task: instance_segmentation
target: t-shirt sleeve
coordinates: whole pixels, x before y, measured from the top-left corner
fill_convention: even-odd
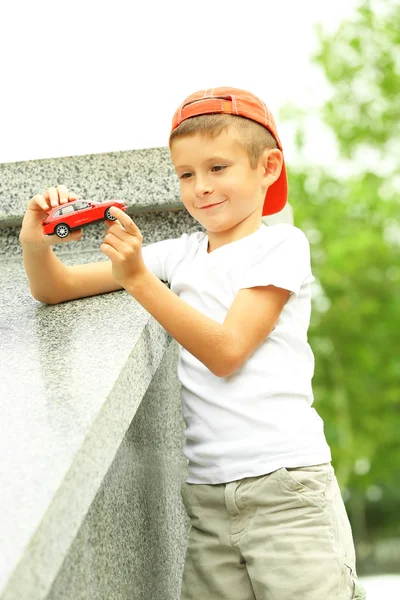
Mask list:
[[[170,284],[172,274],[180,260],[184,257],[189,237],[187,234],[183,234],[180,238],[163,240],[142,247],[142,253],[143,259],[148,269],[152,272],[161,280]]]
[[[238,289],[272,285],[288,290],[297,296],[302,286],[315,280],[311,272],[310,255],[310,247],[307,237],[299,228],[292,226],[285,226],[277,235],[273,235],[274,239],[271,243],[267,240],[257,245],[257,251],[253,253],[250,261],[241,272]]]

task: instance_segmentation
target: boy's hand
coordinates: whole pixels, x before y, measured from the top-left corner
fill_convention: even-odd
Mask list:
[[[21,244],[34,248],[42,248],[47,246],[79,240],[82,234],[82,229],[74,231],[64,238],[60,238],[56,235],[44,235],[42,223],[45,218],[46,214],[50,209],[77,199],[76,194],[69,192],[65,185],[58,185],[60,186],[48,188],[43,194],[37,194],[29,201],[27,209],[23,219],[21,232],[19,237]]]
[[[130,217],[123,211],[116,207],[110,207],[110,213],[118,219],[112,223],[106,221],[106,225],[108,230],[105,236],[104,241],[99,249],[112,260],[112,273],[114,278],[122,287],[126,288],[140,277],[145,274],[148,270],[143,260],[142,251],[142,243],[143,237],[139,229]]]

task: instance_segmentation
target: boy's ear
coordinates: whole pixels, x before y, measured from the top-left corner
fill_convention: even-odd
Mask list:
[[[282,152],[278,149],[266,149],[262,155],[262,162],[264,183],[267,188],[274,183],[278,178],[281,172],[283,164],[283,157]]]

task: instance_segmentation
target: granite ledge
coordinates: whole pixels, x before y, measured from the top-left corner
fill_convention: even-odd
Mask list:
[[[0,423],[0,484],[2,504],[0,515],[0,597],[4,600],[44,598],[110,465],[172,338],[125,290],[50,306],[38,302],[32,298],[21,258],[1,262],[0,277],[0,330],[2,341],[0,348],[0,392],[2,408]],[[70,253],[68,264],[81,263],[83,257]],[[85,256],[87,260],[96,260],[96,256]]]
[[[168,147],[155,148],[34,160],[0,164],[0,228],[17,226],[21,224],[29,199],[51,186],[63,184],[71,191],[75,192],[79,198],[95,200],[118,198],[128,202],[128,214],[137,214],[158,210],[169,211],[182,209],[179,188],[179,182],[174,170]]]

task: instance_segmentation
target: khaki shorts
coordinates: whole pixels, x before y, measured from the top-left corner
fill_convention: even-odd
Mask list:
[[[367,596],[357,580],[355,554],[351,528],[332,464],[326,464],[290,469],[282,468],[265,476],[247,478],[224,484],[183,484],[181,494],[191,524],[183,574],[181,600],[361,600]]]

